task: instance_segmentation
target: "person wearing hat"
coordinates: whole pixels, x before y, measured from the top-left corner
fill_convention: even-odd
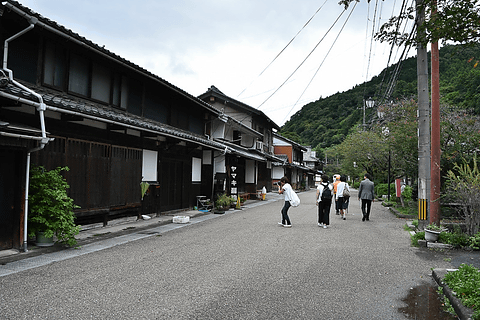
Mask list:
[[[339,215],[339,210],[340,210],[336,195],[337,191],[337,187],[340,182],[340,175],[336,174],[334,176],[333,188],[334,192],[335,205],[336,215]]]

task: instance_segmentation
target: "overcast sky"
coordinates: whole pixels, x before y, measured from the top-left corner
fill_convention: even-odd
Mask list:
[[[213,85],[227,95],[262,111],[280,126],[304,105],[317,99],[348,90],[355,86],[369,80],[387,66],[390,46],[371,41],[374,13],[376,9],[376,28],[390,17],[398,12],[401,1],[392,0],[382,1],[375,8],[375,0],[368,4],[363,0],[355,8],[341,33],[341,29],[351,11],[352,5],[340,18],[335,26],[327,33],[344,9],[336,0],[114,0],[19,0],[21,4],[71,30],[122,57],[144,68],[194,96],[200,95]],[[319,9],[318,13],[279,57],[259,78],[259,75]],[[315,50],[292,77],[294,71],[316,46]],[[318,73],[306,90],[317,69]]]

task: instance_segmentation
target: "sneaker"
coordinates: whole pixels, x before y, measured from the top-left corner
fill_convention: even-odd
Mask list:
[[[326,229],[327,227],[326,223],[324,226],[323,224],[323,228]]]
[[[343,218],[343,220],[346,220],[346,215],[344,215]]]
[[[278,222],[278,225],[283,226],[285,225],[281,222]]]
[[[288,224],[284,225],[285,228],[290,228],[293,226],[290,224],[286,225]]]
[[[323,226],[323,223],[317,223],[318,226],[321,227]]]

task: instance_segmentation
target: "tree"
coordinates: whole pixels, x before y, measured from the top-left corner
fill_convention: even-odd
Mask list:
[[[415,5],[406,8],[397,16],[390,18],[387,22],[383,24],[376,36],[377,40],[393,43],[398,45],[407,44],[413,44],[420,42],[424,44],[441,40],[467,44],[474,44],[479,42],[480,38],[480,34],[478,31],[480,28],[480,1],[438,0],[424,0],[422,5],[427,15],[425,21],[420,27],[420,32],[414,35],[410,33],[401,33],[399,26],[410,20],[414,22],[416,9]],[[342,0],[338,3],[347,7],[354,1],[360,2],[360,0]],[[420,39],[417,35],[421,35],[424,30],[426,35]],[[432,14],[432,8],[437,7],[435,14]]]

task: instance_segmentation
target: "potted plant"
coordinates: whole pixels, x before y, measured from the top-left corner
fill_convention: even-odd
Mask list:
[[[443,230],[442,228],[434,224],[430,224],[424,227],[425,235],[425,240],[430,241],[437,241],[440,234]]]
[[[231,205],[234,199],[224,193],[219,196],[215,202],[215,213],[223,213],[230,208]]]
[[[53,237],[56,236],[57,242],[72,246],[76,245],[75,235],[79,233],[79,227],[75,223],[75,217],[73,209],[79,207],[74,204],[74,200],[67,195],[68,184],[60,172],[65,171],[69,171],[68,167],[61,167],[48,171],[43,166],[35,166],[31,168],[29,206],[30,212],[28,216],[28,233],[30,237],[36,236],[36,245],[43,246],[53,245]]]

